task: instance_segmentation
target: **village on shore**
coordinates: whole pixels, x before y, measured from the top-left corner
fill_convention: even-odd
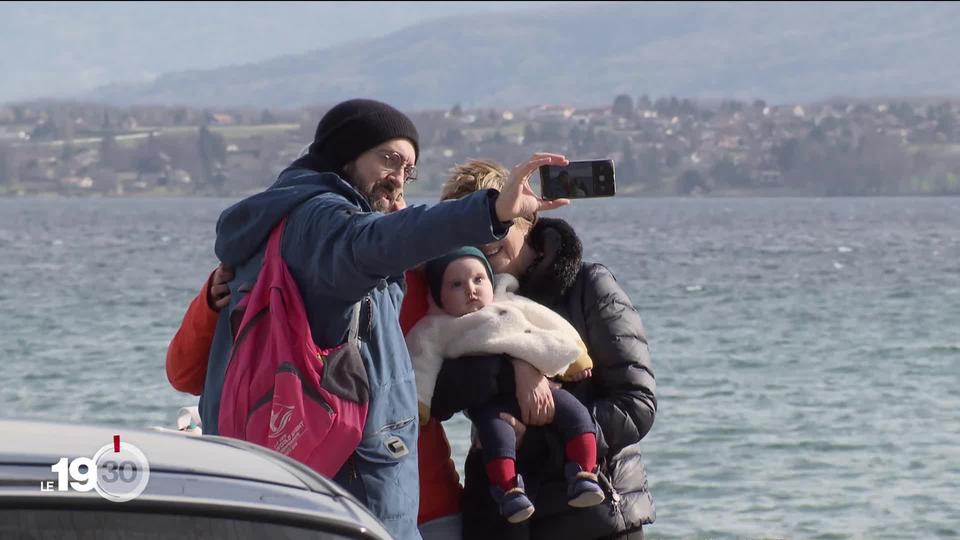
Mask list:
[[[813,104],[769,105],[763,101],[707,100],[618,96],[608,104],[588,108],[551,104],[527,107],[470,109],[456,105],[446,110],[409,112],[421,135],[420,178],[408,188],[411,195],[435,195],[452,165],[474,158],[490,158],[511,166],[537,151],[561,152],[571,159],[613,158],[620,195],[788,195],[803,196],[960,194],[960,102],[942,99],[831,100]],[[81,103],[45,102],[0,105],[0,195],[201,196],[233,196],[262,190],[305,148],[326,106],[293,110],[207,109],[167,106],[116,107]]]

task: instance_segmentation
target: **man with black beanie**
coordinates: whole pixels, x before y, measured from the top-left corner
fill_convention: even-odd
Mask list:
[[[235,278],[229,282],[230,301],[219,313],[199,406],[205,434],[217,434],[221,394],[232,390],[223,388],[232,343],[231,314],[258,275],[268,234],[286,217],[280,253],[296,282],[305,305],[313,339],[320,348],[331,348],[346,342],[354,307],[360,306],[360,355],[365,373],[352,381],[369,389],[369,408],[362,441],[334,479],[376,514],[395,539],[420,539],[416,521],[419,492],[417,465],[418,408],[413,372],[398,318],[403,292],[402,272],[463,245],[479,246],[503,238],[515,218],[566,205],[566,200],[545,201],[534,195],[526,180],[540,165],[566,165],[565,157],[553,154],[539,154],[515,168],[501,191],[487,190],[436,205],[403,208],[403,184],[415,178],[419,148],[418,131],[407,116],[383,102],[356,98],[336,105],[321,120],[308,153],[286,168],[272,186],[227,208],[218,221],[215,251],[222,264],[235,270]]]
[[[353,163],[360,155],[382,142],[401,138],[412,145],[412,159],[405,160],[414,168],[419,155],[418,133],[415,126],[409,118],[388,104],[368,99],[354,99],[339,104],[326,113],[317,126],[315,136],[307,154],[294,162],[290,168],[304,168],[320,172],[332,171],[345,178],[353,178],[355,187],[365,196],[375,211],[387,211],[402,194],[402,183],[397,185],[384,179],[367,181],[358,177]],[[413,181],[414,178],[406,177],[404,182]]]

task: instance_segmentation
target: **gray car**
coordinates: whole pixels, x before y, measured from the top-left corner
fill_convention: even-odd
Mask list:
[[[301,464],[275,452],[234,439],[99,426],[23,420],[0,420],[0,539],[157,539],[161,538],[236,539],[339,539],[343,538],[390,539],[389,534],[371,513],[340,487]],[[83,465],[68,473],[66,464],[78,458],[93,458],[99,449],[109,455],[121,442],[124,453],[132,445],[146,457],[150,473],[141,493],[127,502],[117,502],[95,490],[83,492],[60,485],[61,479],[88,471]],[[132,483],[133,468],[125,467],[111,472],[129,475]],[[62,460],[62,474],[53,468]],[[98,460],[100,467],[117,465]],[[92,467],[93,474],[108,472]]]

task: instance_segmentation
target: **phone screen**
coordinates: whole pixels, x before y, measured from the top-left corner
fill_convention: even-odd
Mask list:
[[[574,161],[563,167],[557,166],[544,166],[540,168],[542,196],[548,199],[606,197],[615,195],[615,187],[614,168],[612,160],[594,160],[592,161]]]

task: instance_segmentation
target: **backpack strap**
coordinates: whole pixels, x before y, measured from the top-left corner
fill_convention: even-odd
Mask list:
[[[261,269],[261,274],[268,263],[275,265],[284,264],[281,253],[281,240],[287,219],[285,215],[274,228],[269,237],[264,257],[264,268]],[[359,326],[362,304],[364,297],[354,305],[351,314],[351,321],[349,326],[348,339],[350,341],[359,340]]]

